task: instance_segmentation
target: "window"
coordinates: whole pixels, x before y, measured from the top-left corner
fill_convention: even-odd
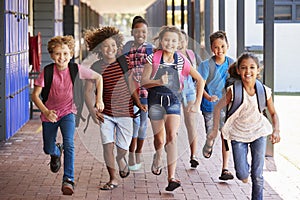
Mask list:
[[[274,21],[277,23],[285,23],[283,22],[292,23],[300,23],[300,0],[274,0]],[[258,0],[256,1],[257,7],[257,13],[256,11],[257,22],[263,22],[263,0]]]

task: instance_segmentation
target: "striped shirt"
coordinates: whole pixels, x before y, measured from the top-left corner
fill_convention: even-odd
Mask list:
[[[93,64],[92,69],[96,71],[102,75],[103,79],[103,101],[105,107],[102,113],[110,116],[119,117],[133,117],[133,101],[130,93],[120,64],[116,61],[108,65],[100,61]]]

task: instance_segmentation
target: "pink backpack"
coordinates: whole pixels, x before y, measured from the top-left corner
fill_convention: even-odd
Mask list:
[[[180,85],[180,89],[183,89],[184,83],[183,85],[184,79],[184,78],[188,76],[190,71],[191,64],[187,58],[181,53],[179,52],[174,52],[180,55],[184,60],[183,68],[180,70],[178,70],[178,73]],[[155,76],[158,70],[158,69],[161,59],[163,52],[162,50],[158,50],[153,54],[152,67],[152,71],[151,78],[152,80]]]

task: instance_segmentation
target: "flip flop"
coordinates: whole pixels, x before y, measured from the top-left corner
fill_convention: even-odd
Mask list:
[[[153,158],[153,162],[151,168],[152,173],[155,175],[160,175],[162,171],[162,167],[160,166],[155,166],[155,163],[154,165],[156,158],[156,154],[154,154]]]
[[[214,139],[212,144],[211,146],[207,144],[208,140],[206,140],[205,144],[202,150],[202,153],[205,158],[210,158],[212,154],[214,142]]]
[[[123,170],[119,170],[119,174],[121,178],[127,178],[125,177],[129,176],[130,172],[130,170],[127,162],[125,158],[126,157],[121,158],[123,159],[126,165],[125,166]]]
[[[180,181],[174,178],[171,178],[169,181],[168,186],[164,189],[167,191],[173,191],[177,188],[181,186],[181,185]]]
[[[102,190],[112,190],[118,187],[118,185],[110,183],[107,183],[100,188]]]

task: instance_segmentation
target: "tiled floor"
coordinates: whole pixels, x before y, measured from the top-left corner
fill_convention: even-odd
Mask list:
[[[0,199],[92,199],[131,199],[139,199],[143,200],[150,199],[226,199],[230,200],[235,199],[241,200],[246,199],[250,199],[251,183],[244,184],[235,178],[234,180],[223,182],[218,179],[221,169],[221,162],[220,139],[217,140],[212,157],[208,159],[203,158],[201,151],[204,141],[204,136],[201,117],[198,117],[199,121],[199,148],[200,166],[195,170],[190,168],[189,159],[189,152],[185,127],[182,124],[178,133],[178,144],[177,177],[182,181],[182,187],[172,192],[166,192],[165,188],[167,184],[166,167],[160,176],[156,176],[151,173],[150,169],[153,153],[153,140],[151,128],[148,128],[148,137],[144,145],[143,158],[143,167],[140,171],[132,173],[125,179],[120,179],[118,188],[111,191],[105,191],[99,190],[99,186],[108,181],[108,174],[103,161],[102,150],[99,133],[96,126],[91,124],[87,132],[83,133],[83,125],[77,130],[75,141],[76,156],[75,165],[75,178],[76,186],[74,196],[63,196],[61,192],[61,181],[63,173],[62,168],[57,174],[53,174],[49,169],[49,156],[45,155],[42,148],[41,124],[36,112],[33,119],[28,122],[20,131],[7,141],[0,143]],[[297,199],[300,195],[300,172],[299,167],[291,162],[284,154],[284,150],[280,149],[280,151],[275,150],[275,156],[266,158],[266,162],[264,174],[265,176],[264,199]],[[232,158],[230,161],[230,170],[234,173]],[[57,141],[61,141],[60,135]]]

